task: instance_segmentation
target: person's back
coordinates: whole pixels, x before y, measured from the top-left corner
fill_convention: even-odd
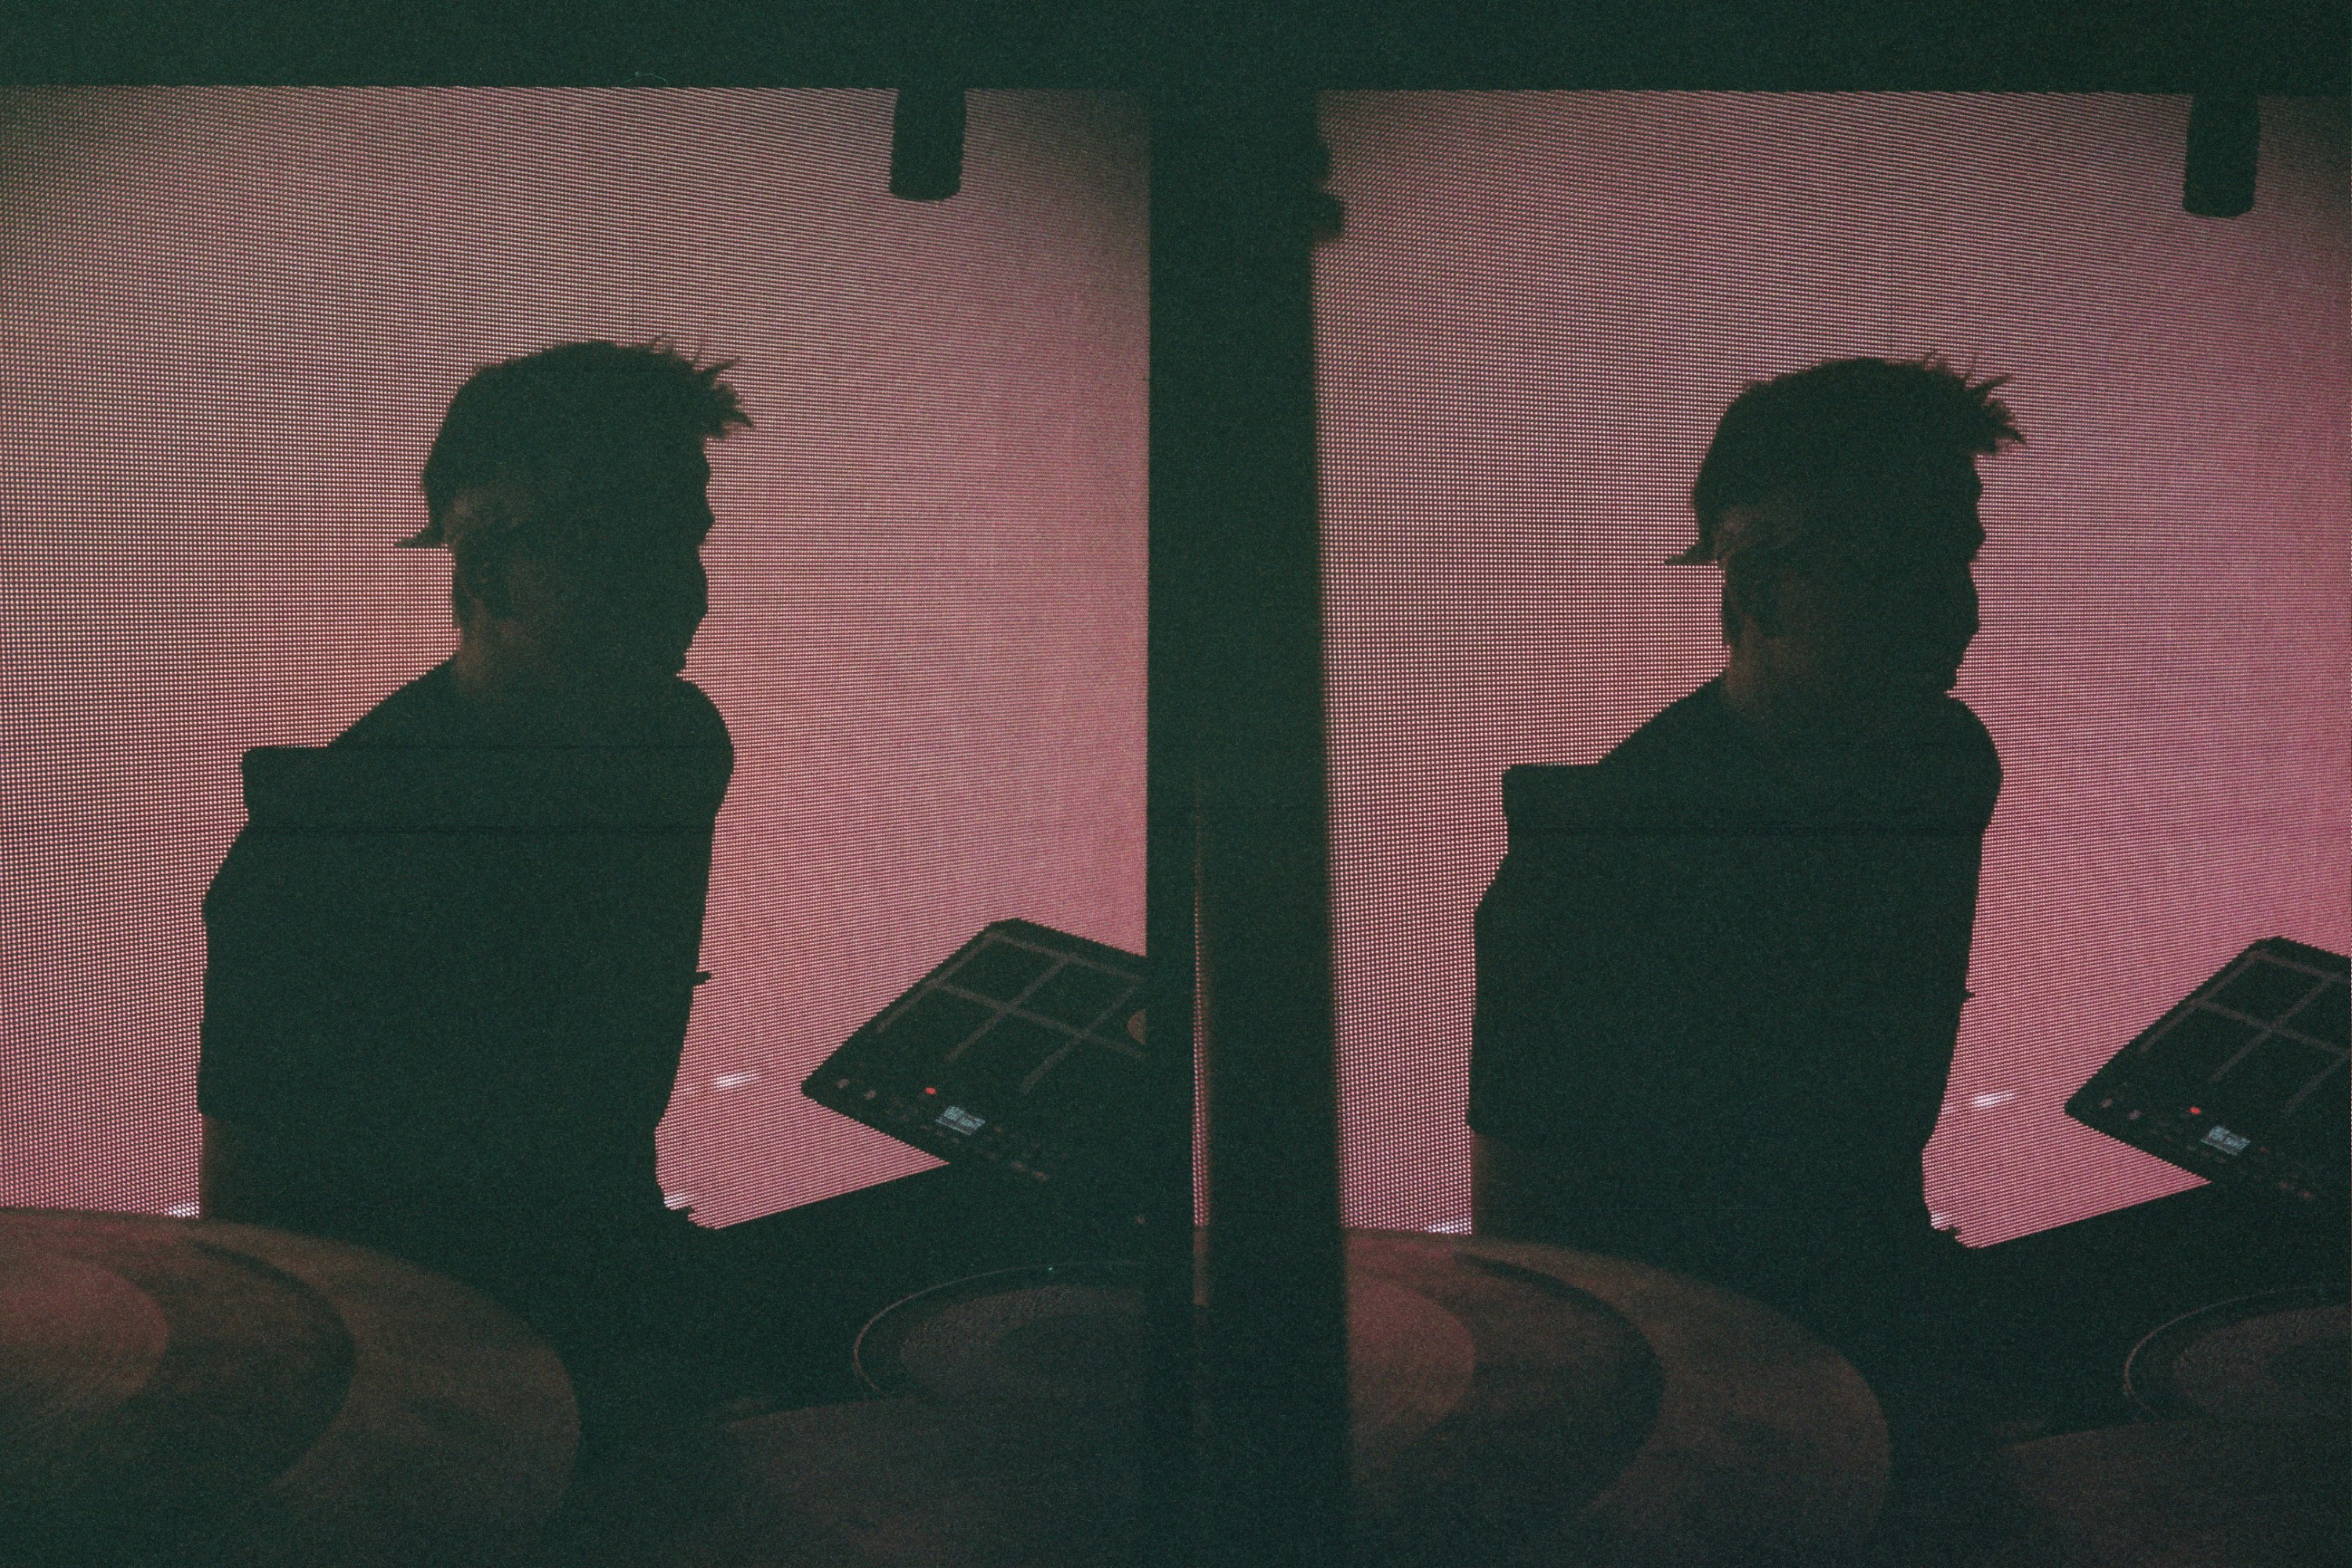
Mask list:
[[[2003,405],[1938,363],[1836,362],[1750,387],[1727,410],[1692,492],[1700,541],[1679,560],[1723,564],[1726,672],[1657,714],[1596,766],[1514,769],[1505,783],[1511,846],[1477,914],[1478,995],[1469,1099],[1475,1228],[1654,1261],[1763,1298],[1874,1362],[1911,1310],[1903,1300],[1958,1248],[1930,1227],[1919,1167],[1948,1079],[1963,998],[1982,837],[2000,785],[1999,762],[1981,723],[1948,693],[1978,621],[1970,563],[1982,539],[1973,459],[2017,438]]]
[[[253,1216],[380,1247],[496,1287],[503,1296],[646,1245],[668,1218],[654,1168],[654,1135],[676,1077],[692,995],[714,821],[732,763],[724,728],[702,694],[678,681],[633,745],[526,748],[494,744],[442,665],[394,693],[327,748],[257,750],[246,762],[249,818],[205,900],[210,949],[200,1101],[271,1175]]]
[[[1953,701],[1925,710],[1905,732],[1828,755],[1774,747],[1745,729],[1712,681],[1667,708],[1596,766],[1512,769],[1504,784],[1511,847],[1477,914],[1478,1015],[1468,1118],[1488,1158],[1537,1177],[1501,1184],[1506,1213],[1489,1200],[1481,1228],[1531,1229],[1590,1250],[1645,1259],[1733,1285],[1820,1319],[1845,1272],[1823,1260],[1933,1245],[1919,1165],[1942,1099],[1964,988],[1979,846],[1999,780],[1997,758],[1975,717]]]
[[[404,544],[449,546],[457,653],[392,694],[323,750],[259,749],[246,760],[249,820],[206,895],[208,958],[198,1098],[205,1122],[205,1213],[339,1235],[415,1259],[490,1289],[561,1337],[604,1335],[610,1310],[646,1319],[659,1308],[629,1283],[661,1276],[663,1238],[677,1230],[656,1179],[654,1136],[679,1064],[698,956],[713,824],[732,763],[726,729],[706,697],[677,677],[709,600],[698,549],[711,524],[703,444],[745,420],[730,388],[664,346],[568,345],[483,369],[454,399],[424,470],[429,524]]]
[[[572,1375],[588,1447],[622,1444],[741,1392],[801,1403],[856,1397],[849,1352],[858,1329],[888,1302],[957,1277],[1122,1251],[1134,1227],[1116,1197],[1042,1191],[984,1163],[951,1163],[737,1225],[708,1228],[667,1207],[656,1178],[655,1133],[678,1071],[697,974],[715,822],[733,763],[726,725],[681,670],[709,598],[698,549],[713,523],[702,445],[745,420],[731,388],[664,345],[568,344],[483,369],[454,398],[424,472],[429,525],[404,543],[449,546],[456,655],[394,692],[326,748],[257,748],[245,761],[250,817],[205,900],[209,945],[197,1101],[204,1119],[203,1213],[354,1239],[467,1281],[516,1309],[553,1343]]]

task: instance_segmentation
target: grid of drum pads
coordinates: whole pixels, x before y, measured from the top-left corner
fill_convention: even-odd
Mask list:
[[[2341,1193],[2352,1126],[2352,1079],[2347,1079],[2347,1035],[2352,1035],[2352,965],[2342,956],[2275,937],[2256,942],[2126,1047],[2069,1101],[2075,1118],[2203,1175],[2249,1176],[2303,1196],[2311,1189]]]
[[[1021,922],[1001,922],[989,928],[854,1037],[806,1085],[811,1096],[916,1146],[947,1157],[979,1155],[1041,1179],[1065,1163],[1073,1146],[1115,1137],[1123,1105],[1147,1092],[1148,1058],[1131,1023],[1142,1004],[1142,963],[1112,950]]]

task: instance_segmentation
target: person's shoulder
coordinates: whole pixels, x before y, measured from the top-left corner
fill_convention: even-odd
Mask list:
[[[650,743],[671,756],[695,782],[695,791],[705,794],[709,809],[716,813],[732,779],[735,752],[726,723],[712,700],[695,684],[679,677],[667,688],[657,707]]]
[[[2002,766],[1995,742],[1980,718],[1963,701],[1948,694],[1937,703],[1932,720],[1935,745],[1944,771],[1958,782],[1972,809],[1989,818],[2002,784]]]
[[[1998,768],[1998,752],[1989,731],[1980,719],[1968,704],[1956,697],[1946,695],[1940,699],[1935,709],[1935,721],[1954,751],[1969,752]]]
[[[1665,706],[1637,728],[1601,759],[1601,767],[1615,772],[1667,766],[1676,770],[1720,756],[1731,738],[1727,728],[1728,711],[1721,698],[1721,677],[1716,677]]]
[[[383,698],[330,743],[335,746],[425,745],[451,743],[464,736],[467,719],[452,677],[449,661],[445,659]]]
[[[664,706],[665,737],[670,743],[724,752],[731,759],[733,751],[731,738],[722,715],[708,694],[689,680],[678,677],[667,690]]]
[[[1503,779],[1504,810],[1516,836],[1621,818],[1675,819],[1721,809],[1724,779],[1736,737],[1727,732],[1717,678],[1670,703],[1643,722],[1595,763],[1576,765],[1524,764],[1507,769]]]

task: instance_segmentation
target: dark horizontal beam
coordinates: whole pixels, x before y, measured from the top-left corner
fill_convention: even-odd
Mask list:
[[[0,8],[0,82],[455,85],[891,86],[913,77],[951,77],[973,86],[1168,87],[1244,79],[1330,88],[1569,88],[1636,89],[1931,89],[2342,92],[2352,87],[2352,34],[2339,0],[2221,0],[2164,6],[2118,0],[1578,0],[1543,5],[1485,0],[1310,0],[1285,6],[1213,0],[703,0],[648,7],[631,0],[14,0]]]

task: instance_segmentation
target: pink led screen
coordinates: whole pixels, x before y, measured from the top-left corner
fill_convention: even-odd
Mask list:
[[[7,521],[0,893],[5,945],[0,1204],[188,1213],[194,1201],[196,1037],[204,953],[198,900],[243,818],[236,760],[254,744],[319,744],[453,647],[445,554],[391,548],[424,520],[416,475],[446,402],[474,366],[571,339],[655,337],[725,358],[756,426],[713,447],[712,605],[687,668],[728,721],[738,763],[718,831],[700,992],[660,1152],[664,1186],[709,1225],[739,1221],[923,1167],[929,1160],[802,1099],[799,1080],[853,1030],[990,920],[1019,915],[1134,951],[1142,946],[1147,248],[1143,118],[1135,100],[1068,92],[971,94],[962,194],[932,205],[887,195],[892,98],[887,91],[36,90],[0,92],[0,490]]]
[[[2257,205],[2241,218],[2191,217],[2180,209],[2186,99],[2143,96],[1533,94],[1328,95],[1322,116],[1348,222],[1317,264],[1346,1209],[1350,1224],[1458,1229],[1467,1222],[1467,1134],[1462,1123],[1473,980],[1471,914],[1505,847],[1498,776],[1512,763],[1589,763],[1722,665],[1714,569],[1662,564],[1693,536],[1686,491],[1718,415],[1744,384],[1836,356],[1943,354],[1999,374],[2029,444],[1984,463],[1983,626],[1958,687],[1999,744],[2007,782],[1990,831],[1960,1048],[1927,1169],[1930,1205],[1981,1246],[2193,1185],[2191,1177],[2064,1119],[2063,1100],[2114,1052],[2255,938],[2281,934],[2342,952],[2352,931],[2352,471],[2347,470],[2347,121],[2340,101],[2264,100]]]

